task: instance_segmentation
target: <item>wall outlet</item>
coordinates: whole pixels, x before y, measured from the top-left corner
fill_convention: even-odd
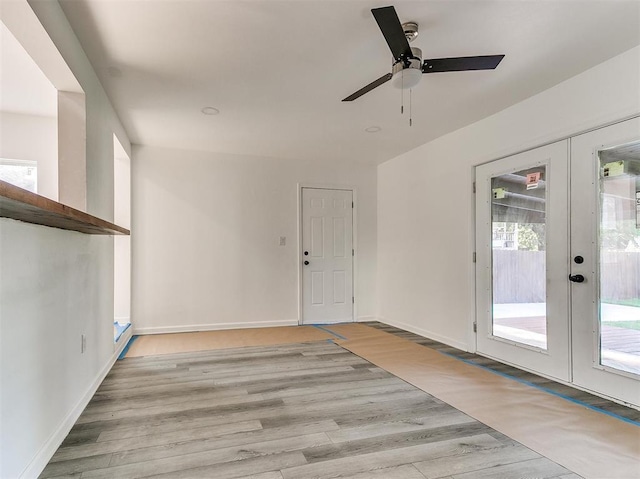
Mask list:
[[[81,336],[81,353],[83,354],[86,350],[86,337],[83,333]]]
[[[279,245],[281,246],[285,246],[286,244],[286,237],[284,236],[280,236],[279,241]]]

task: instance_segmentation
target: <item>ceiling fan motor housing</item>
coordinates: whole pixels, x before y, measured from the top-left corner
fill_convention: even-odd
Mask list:
[[[393,78],[392,83],[394,87],[402,89],[408,89],[413,87],[418,84],[422,76],[422,50],[416,47],[411,47],[413,57],[404,60],[400,60],[393,64],[392,69]]]
[[[419,27],[417,23],[415,22],[407,22],[402,24],[402,28],[406,38],[408,42],[412,42],[418,35],[419,31]]]

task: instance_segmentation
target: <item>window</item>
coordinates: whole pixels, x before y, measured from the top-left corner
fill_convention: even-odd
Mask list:
[[[35,193],[38,191],[37,184],[37,162],[25,160],[12,160],[0,158],[0,180],[7,182],[19,187]]]

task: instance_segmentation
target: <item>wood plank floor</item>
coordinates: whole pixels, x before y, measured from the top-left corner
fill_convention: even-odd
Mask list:
[[[614,351],[622,352],[638,356],[640,356],[640,331],[633,329],[608,325],[605,321],[601,326],[601,340],[602,348]],[[501,318],[494,319],[494,324],[510,327],[539,334],[546,335],[546,324],[547,318],[543,316],[537,316],[533,317]]]
[[[144,477],[293,479],[316,478],[509,478],[514,477],[573,478],[577,475],[331,342],[309,343],[196,352],[119,360],[42,474],[42,478],[139,478]]]

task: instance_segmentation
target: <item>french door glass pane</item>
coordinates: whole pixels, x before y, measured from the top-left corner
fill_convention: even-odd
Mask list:
[[[600,280],[600,361],[601,365],[640,375],[640,143],[599,151],[600,171],[600,262],[599,266]]]
[[[493,275],[492,302],[492,332],[494,336],[547,350],[546,272],[546,166],[537,167],[498,176],[492,178],[492,271]]]

